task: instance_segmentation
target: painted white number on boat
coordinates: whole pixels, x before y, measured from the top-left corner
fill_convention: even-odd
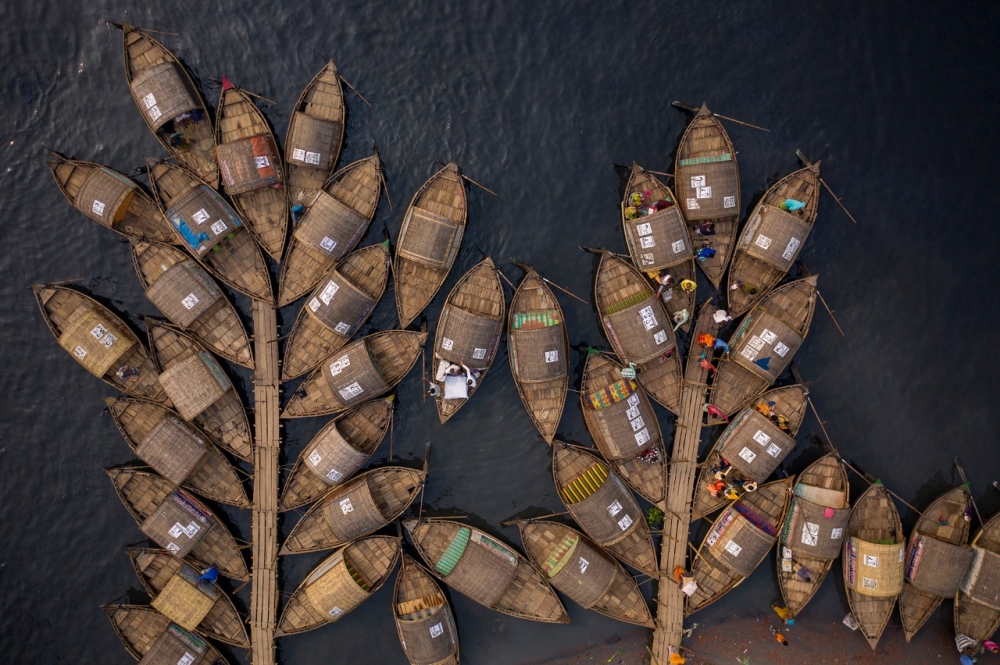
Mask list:
[[[105,209],[105,203],[101,201],[95,199],[92,206],[92,210],[95,214],[99,216],[103,216],[103,213]]]
[[[321,154],[314,152],[306,152],[304,161],[309,164],[315,165],[319,165],[320,163]]]
[[[647,429],[645,428],[635,434],[634,437],[639,447],[643,445],[650,440],[650,435]]]
[[[698,203],[697,199],[693,198],[686,198],[686,206],[688,210],[700,209],[700,205]]]
[[[818,543],[819,525],[817,524],[806,522],[803,526],[801,537],[801,542],[808,546],[816,546]]]
[[[354,510],[353,506],[349,498],[345,498],[338,503],[344,515],[348,514]]]
[[[638,406],[634,406],[627,409],[626,411],[626,415],[629,420],[636,418],[639,414],[639,410]]]
[[[776,458],[781,454],[782,450],[780,447],[774,444],[768,446],[766,453],[773,457]]]
[[[755,241],[756,245],[766,250],[771,244],[771,239],[763,235],[758,235]]]
[[[99,324],[90,331],[91,336],[98,340],[102,337],[107,333],[107,329],[103,325]]]
[[[674,253],[679,253],[685,250],[686,246],[683,240],[679,240],[673,242],[671,246]]]
[[[162,114],[158,106],[154,106],[147,110],[151,120],[157,120]]]
[[[339,322],[334,329],[338,334],[346,335],[350,328],[349,324],[343,322]]]
[[[624,517],[617,522],[621,530],[624,531],[630,526],[632,525],[633,521],[629,515],[622,516]]]
[[[306,154],[305,150],[296,147],[293,151],[293,155],[292,159],[299,161],[305,161],[305,154]]]
[[[580,570],[580,574],[584,574],[586,570],[589,566],[589,561],[582,557],[578,557],[578,563]]]
[[[444,337],[441,344],[441,348],[445,350],[452,350],[454,345],[454,341],[450,338]]]
[[[700,175],[698,176],[692,176],[690,179],[690,185],[691,189],[696,189],[705,186],[707,182],[706,175]]]
[[[269,159],[265,156],[256,156],[255,159],[255,163],[257,170],[266,168],[271,165]]]
[[[712,197],[712,187],[707,186],[697,188],[696,193],[696,197],[699,199],[708,199]]]
[[[189,293],[181,302],[184,307],[188,310],[191,310],[194,306],[198,304],[199,300],[194,293]]]
[[[350,366],[350,362],[349,357],[346,355],[331,363],[329,367],[331,374],[335,376],[340,374],[344,369]]]
[[[343,478],[343,473],[335,469],[331,469],[325,476],[330,480],[336,482]]]
[[[206,221],[210,218],[210,214],[203,208],[193,214],[192,217],[195,222],[200,225]]]
[[[733,541],[729,540],[725,546],[725,550],[735,557],[738,557],[743,548]]]
[[[630,422],[633,430],[635,432],[644,427],[644,422],[641,415]]]
[[[219,235],[223,233],[227,228],[225,222],[221,220],[216,220],[210,227],[215,235]]]
[[[308,457],[309,461],[315,466],[316,466],[322,461],[322,457],[318,451],[314,450]]]
[[[875,579],[864,577],[862,577],[862,587],[868,589],[875,589],[877,586],[877,582]]]
[[[620,502],[616,501],[608,506],[607,510],[612,517],[618,514],[622,509]]]
[[[176,544],[172,542],[167,544],[167,549],[172,552],[175,553],[179,552],[180,547]]]
[[[444,631],[442,623],[438,623],[429,628],[430,635],[432,639],[442,635]]]
[[[752,438],[762,446],[766,445],[772,439],[769,435],[765,433],[761,430],[757,430],[757,431]]]
[[[745,447],[740,451],[739,456],[745,460],[750,464],[756,458],[757,454],[752,451],[749,448]]]
[[[195,662],[195,656],[187,652],[186,651],[177,662],[177,665],[190,665]]]
[[[661,330],[654,334],[653,338],[656,345],[662,344],[667,341],[667,335],[665,330]]]
[[[110,348],[114,344],[117,339],[113,334],[109,333],[100,339],[100,343],[106,348]]]
[[[87,351],[78,345],[74,350],[74,355],[76,355],[79,359],[83,360],[87,355]]]
[[[782,255],[782,258],[788,261],[791,261],[795,255],[796,250],[797,250],[801,243],[799,239],[792,237],[789,241],[787,246],[785,250]]]
[[[736,205],[735,196],[728,196],[724,198],[724,208],[734,208]]]
[[[642,253],[640,256],[642,265],[646,266],[653,265],[655,262],[654,255],[650,253]]]
[[[475,348],[472,355],[472,359],[481,360],[485,358],[487,350],[484,348]]]
[[[756,335],[753,335],[749,341],[748,340],[748,345],[753,347],[755,349],[760,350],[764,344],[764,340]]]
[[[364,390],[359,384],[358,382],[354,382],[338,392],[344,400],[349,400],[362,394]]]
[[[324,304],[329,305],[333,297],[339,290],[339,285],[331,280],[322,291],[319,297],[323,302]]]
[[[156,105],[157,102],[154,94],[149,92],[143,99],[144,104],[147,109],[149,109]]]
[[[173,538],[177,538],[181,536],[181,534],[185,532],[184,526],[178,522],[174,522],[176,523],[168,530],[168,534]]]
[[[550,351],[545,351],[544,353],[545,363],[551,363],[558,362],[559,358],[559,354],[558,350],[552,350]]]
[[[645,249],[653,247],[656,245],[654,238],[651,236],[648,236],[640,238],[640,244],[641,248]]]
[[[774,350],[779,356],[784,357],[787,353],[789,349],[787,346],[780,342],[774,346]]]
[[[741,351],[741,355],[751,361],[755,359],[759,351],[748,344]]]
[[[337,241],[325,236],[319,243],[321,248],[331,254],[337,245]]]
[[[634,407],[638,405],[640,401],[638,394],[633,394],[627,398],[627,403],[630,407]]]
[[[310,299],[309,305],[310,309],[314,312],[318,310],[322,303],[316,298]]]
[[[647,306],[639,311],[645,330],[650,330],[656,326],[657,322],[652,306]]]
[[[343,612],[343,610],[339,607],[334,606],[329,612],[330,615],[334,617],[339,617]]]
[[[836,540],[842,538],[843,528],[832,528],[830,538]]]
[[[652,232],[651,224],[648,222],[639,224],[636,228],[639,235],[642,236],[650,235]]]
[[[864,565],[875,568],[878,568],[879,564],[879,557],[871,555],[863,555],[863,561]]]
[[[760,334],[761,339],[762,339],[768,344],[773,344],[777,337],[775,333],[765,328]]]

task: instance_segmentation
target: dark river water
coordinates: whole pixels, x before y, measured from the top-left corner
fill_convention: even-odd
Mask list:
[[[997,301],[982,294],[996,284],[1000,198],[993,156],[998,137],[998,10],[987,4],[957,9],[896,2],[626,2],[429,2],[167,3],[97,2],[5,2],[0,10],[0,164],[2,168],[0,286],[3,409],[0,413],[0,661],[14,663],[130,663],[99,606],[142,596],[122,547],[144,541],[101,469],[132,459],[101,400],[112,392],[71,360],[45,328],[27,284],[73,278],[142,329],[138,315],[155,315],[134,274],[127,245],[66,205],[44,163],[44,147],[126,171],[163,152],[136,112],[123,75],[120,32],[104,24],[109,19],[181,34],[161,37],[197,75],[209,105],[217,103],[221,75],[276,102],[263,107],[281,138],[299,91],[329,57],[374,108],[348,93],[347,141],[341,164],[368,154],[375,140],[384,160],[395,212],[384,201],[363,245],[382,240],[384,224],[395,239],[407,201],[440,161],[454,160],[499,197],[470,188],[469,231],[452,275],[427,313],[434,323],[447,289],[486,252],[500,262],[516,256],[589,301],[595,264],[580,243],[626,251],[619,220],[619,165],[633,161],[667,172],[688,117],[669,102],[708,103],[716,112],[771,128],[770,134],[728,122],[739,156],[744,215],[772,181],[796,168],[795,148],[822,162],[826,179],[859,221],[854,225],[824,192],[818,223],[802,254],[847,336],[820,309],[797,360],[835,445],[917,508],[957,481],[951,458],[962,457],[984,516],[1000,510],[1000,494],[989,486],[1000,474],[995,418],[998,412]],[[462,515],[519,545],[516,530],[498,524],[515,514],[563,511],[551,483],[549,448],[540,443],[515,391],[503,352],[475,399],[442,427],[415,371],[401,385],[392,453],[416,464],[426,441],[434,442],[425,509],[429,514]],[[552,626],[511,619],[451,593],[466,663],[541,663],[645,632],[566,603],[573,625]],[[390,584],[339,624],[278,641],[284,663],[404,663],[390,613]],[[693,618],[705,626],[766,611],[778,594],[771,561],[725,599]],[[840,641],[827,654],[867,651],[861,636],[833,626],[847,610],[839,572],[833,574],[800,621],[826,621]],[[573,344],[606,345],[593,308],[562,297]],[[948,602],[905,652],[908,662],[923,662],[952,629]],[[290,592],[324,555],[291,556],[280,563],[281,587]],[[325,418],[289,423],[284,461],[290,465]],[[810,416],[788,468],[795,473],[816,456],[819,424]],[[571,394],[559,431],[566,440],[590,444],[576,395]],[[391,292],[379,306],[367,330],[390,328],[397,321]],[[244,540],[250,537],[250,513],[227,509],[230,525]],[[672,438],[672,416],[659,409],[665,436]],[[280,312],[287,333],[299,304]],[[286,534],[298,517],[287,513],[281,527]],[[387,441],[372,462],[387,462]],[[573,357],[574,387],[583,361]],[[896,617],[886,634],[902,634]],[[917,517],[901,505],[908,527]],[[234,372],[247,389],[250,374]],[[699,296],[711,290],[701,275]],[[245,610],[249,588],[236,601]]]

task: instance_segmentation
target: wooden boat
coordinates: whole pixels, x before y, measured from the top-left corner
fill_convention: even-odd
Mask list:
[[[508,356],[515,385],[529,416],[546,442],[551,444],[564,409],[569,384],[569,343],[564,314],[553,292],[538,273],[526,266],[526,275],[513,295],[508,320]]]
[[[239,615],[230,596],[215,585],[207,582],[198,582],[199,571],[164,549],[130,548],[126,552],[142,585],[153,599],[150,605],[187,630],[197,630],[202,634],[224,643],[239,647],[251,648],[245,624]]]
[[[381,396],[398,384],[413,367],[428,333],[398,330],[391,330],[371,334],[353,342],[329,357],[301,383],[282,413],[281,418],[294,418],[327,415],[341,412],[368,400]]]
[[[582,377],[581,405],[586,425],[600,452],[614,467],[618,475],[638,494],[655,505],[664,507],[666,497],[667,461],[661,429],[645,392],[637,382],[622,377],[623,366],[612,358],[591,348],[584,366]]]
[[[433,175],[415,194],[404,218],[397,241],[394,268],[395,294],[401,329],[407,327],[433,299],[448,275],[460,248],[467,221],[467,200],[461,173],[453,161]]]
[[[333,488],[345,482],[369,460],[384,438],[390,427],[395,402],[393,396],[378,400],[371,400],[333,419],[316,434],[303,450],[284,485],[278,503],[278,508],[281,512],[311,503]]]
[[[412,503],[423,486],[427,471],[395,466],[369,470],[341,486],[331,490],[305,513],[286,539],[279,554],[284,555],[318,551],[339,547],[351,541],[374,532],[398,518]]]
[[[385,583],[395,566],[400,554],[400,537],[370,536],[355,541],[340,548],[318,565],[295,590],[281,614],[274,637],[280,637],[304,632],[337,621],[370,597]]]
[[[750,309],[786,276],[799,254],[817,217],[820,188],[819,161],[786,176],[769,188],[752,212],[737,241],[729,274],[728,305],[730,316],[737,317]],[[782,207],[789,198],[805,204],[803,208],[793,211],[786,211]]]
[[[733,355],[721,360],[711,388],[711,403],[726,414],[733,414],[764,393],[779,377],[789,364],[808,334],[815,307],[817,275],[780,286],[758,303],[744,319],[729,343]],[[723,422],[709,417],[709,425]]]
[[[179,663],[194,665],[228,665],[227,661],[219,651],[199,633],[187,631],[151,607],[138,605],[112,604],[104,607],[116,633],[130,654],[145,665],[175,665]]]
[[[313,289],[335,264],[354,249],[366,232],[377,210],[382,184],[380,159],[377,153],[369,157],[352,163],[339,170],[324,184],[322,189],[298,202],[293,192],[293,205],[301,205],[305,209],[293,229],[281,267],[278,301],[279,307],[290,304]]]
[[[214,190],[188,170],[161,162],[150,164],[149,174],[151,185],[171,225],[183,240],[185,248],[214,276],[232,288],[251,297],[268,303],[273,302],[269,272],[260,248],[250,235],[244,231],[242,222],[229,204]]]
[[[517,618],[549,623],[570,623],[569,618],[557,594],[543,578],[539,570],[521,555],[507,545],[479,530],[456,521],[442,518],[426,518],[422,520],[404,520],[403,524],[415,547],[433,575],[455,590],[483,606]]]
[[[716,256],[697,262],[714,287],[719,287],[732,253],[740,212],[740,183],[735,149],[730,138],[717,117],[703,104],[682,135],[677,153],[674,173],[676,191],[689,227],[695,252],[708,245],[716,251]],[[706,236],[698,232],[699,226],[713,221],[715,234]]]
[[[253,440],[249,422],[240,397],[224,371],[211,355],[194,339],[178,329],[164,324],[147,321],[150,343],[161,371],[160,382],[179,413],[184,419],[197,425],[209,433],[219,445],[243,460],[253,461]]]
[[[787,511],[793,477],[762,484],[757,490],[746,494],[723,511],[711,527],[691,563],[691,573],[699,588],[685,599],[685,617],[707,607],[744,581],[760,564],[774,545]]]
[[[796,445],[795,437],[806,413],[808,390],[806,386],[799,384],[770,390],[732,419],[701,465],[692,507],[695,518],[708,516],[726,505],[731,499],[727,498],[727,489],[714,490],[713,484],[718,476],[737,495],[743,495],[743,483],[760,484],[767,480]]]
[[[810,465],[798,477],[780,539],[777,571],[779,584],[786,608],[796,617],[819,589],[841,551],[843,543],[843,532],[850,515],[849,484],[844,465],[835,453],[829,453]],[[796,564],[808,570],[808,579],[798,574]]]
[[[121,173],[92,162],[70,159],[50,151],[52,158],[47,163],[60,190],[74,208],[103,226],[129,238],[174,244],[178,239],[171,229],[165,217],[151,197],[135,182]]]
[[[847,538],[844,543],[843,558],[844,581],[849,605],[862,633],[874,651],[904,585],[904,566],[905,540],[898,512],[888,492],[879,480],[865,491],[854,505],[847,527]]]
[[[655,627],[647,604],[634,580],[618,562],[584,534],[570,527],[554,521],[522,521],[517,524],[526,554],[554,587],[582,606],[614,619],[650,628]]]
[[[251,346],[245,329],[235,308],[209,274],[188,255],[175,247],[161,243],[132,242],[133,263],[147,298],[174,324],[197,339],[214,353],[234,363],[253,369],[254,365]]]
[[[689,312],[689,318],[682,328],[687,333],[695,317],[695,292],[682,290],[679,286],[683,280],[696,281],[693,249],[689,230],[682,211],[671,189],[649,172],[633,162],[622,205],[622,222],[626,241],[633,264],[659,287],[659,279],[653,275],[668,274],[674,278],[675,286],[664,290],[662,296],[666,310],[672,319],[685,309]]]
[[[971,543],[975,556],[972,566],[959,591],[955,594],[954,609],[954,627],[956,635],[963,634],[980,641],[990,639],[1000,626],[1000,513],[986,521],[976,534]]]
[[[106,469],[121,500],[146,536],[178,557],[185,558],[189,555],[207,565],[217,567],[221,575],[242,581],[249,581],[249,573],[241,553],[235,541],[226,528],[211,511],[183,490],[179,490],[168,480],[152,472],[125,467]]]
[[[232,201],[251,234],[271,257],[280,262],[284,247],[288,224],[287,192],[281,158],[274,135],[267,120],[248,94],[223,77],[222,90],[216,116],[217,138],[216,154],[222,187]]]
[[[117,399],[107,398],[105,402],[116,425],[135,454],[166,480],[211,500],[244,508],[251,507],[236,470],[221,452],[207,433],[181,419],[179,414],[157,404],[126,398]]]
[[[558,442],[553,445],[553,479],[560,498],[573,518],[590,538],[620,560],[638,570],[654,576],[658,574],[656,555],[648,525],[638,504],[622,481],[600,458],[580,448]]]
[[[432,366],[434,374],[433,383],[437,388],[435,400],[440,422],[445,423],[469,400],[484,380],[496,355],[502,334],[505,309],[505,297],[497,269],[488,256],[462,277],[449,294],[443,307],[435,332],[434,355]],[[397,294],[399,286],[397,271]]]
[[[972,508],[968,483],[963,484],[940,495],[926,509],[909,537],[905,559],[905,582],[899,598],[899,609],[906,640],[908,643],[945,599],[955,597],[975,559],[975,552],[968,544]]]
[[[213,189],[218,186],[218,169],[215,156],[215,136],[208,110],[196,85],[181,62],[167,48],[144,32],[127,24],[122,24],[125,72],[131,94],[144,120],[162,146],[185,167],[193,172]]]
[[[302,204],[320,190],[333,172],[339,158],[344,138],[346,110],[342,85],[334,62],[330,60],[308,83],[292,110],[285,141],[285,162],[287,169],[287,184],[290,205]]]
[[[154,360],[135,334],[123,320],[92,298],[72,288],[58,284],[42,285],[36,284],[31,287],[46,324],[61,346],[80,364],[92,374],[127,395],[140,397],[167,406],[172,404],[158,381],[158,373]]]
[[[438,584],[427,570],[413,559],[404,554],[394,588],[393,611],[398,636],[404,652],[411,665],[458,665],[460,658],[459,640],[454,617],[447,600]]]
[[[326,275],[300,310],[288,338],[282,364],[282,382],[299,376],[313,369],[325,358],[343,347],[368,319],[386,289],[390,267],[390,259],[387,243],[369,246],[349,254]]]
[[[649,281],[631,264],[602,249],[595,282],[595,300],[605,333],[616,353],[623,363],[636,365],[639,383],[653,399],[672,412],[678,412],[682,377],[681,363],[672,326],[672,320],[666,313],[661,300],[650,286]]]

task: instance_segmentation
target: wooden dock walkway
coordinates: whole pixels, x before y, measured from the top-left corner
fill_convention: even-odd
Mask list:
[[[695,342],[701,332],[712,332],[712,317],[716,309],[710,300],[702,306],[693,331],[685,371],[668,479],[667,498],[660,558],[660,578],[658,586],[657,608],[652,649],[653,665],[667,665],[669,661],[669,645],[680,647],[683,634],[684,596],[672,576],[675,566],[686,568],[693,487],[697,473],[697,457],[702,425],[706,386],[706,371],[699,366],[699,357],[702,351]]]
[[[280,445],[280,377],[276,313],[275,306],[255,300],[253,304],[254,341],[255,348],[254,401],[255,438],[252,531],[252,547],[250,631],[253,665],[274,665],[276,661],[274,637],[279,595],[277,575],[278,532],[277,528],[278,468]]]

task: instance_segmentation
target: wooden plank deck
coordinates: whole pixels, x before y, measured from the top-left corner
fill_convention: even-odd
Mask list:
[[[712,317],[716,309],[711,300],[702,305],[691,339],[681,396],[679,413],[669,469],[667,505],[664,521],[660,560],[660,578],[658,586],[657,608],[652,649],[653,665],[666,665],[669,661],[669,645],[680,646],[683,633],[684,597],[672,575],[675,566],[686,568],[693,487],[697,474],[697,457],[701,431],[706,389],[706,371],[699,366],[700,349],[695,342],[701,332],[712,332]]]
[[[255,408],[254,414],[255,426],[254,479],[253,499],[250,633],[253,665],[274,665],[276,661],[274,638],[279,595],[277,580],[278,533],[277,529],[278,467],[280,444],[279,416],[280,410],[278,343],[276,311],[273,305],[254,300],[253,309],[255,356],[254,390]]]

